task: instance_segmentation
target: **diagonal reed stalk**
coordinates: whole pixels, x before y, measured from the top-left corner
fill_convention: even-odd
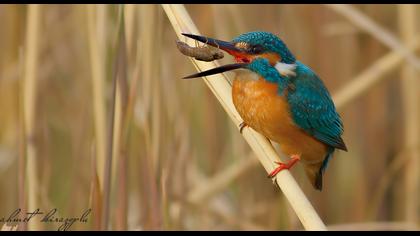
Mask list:
[[[28,211],[33,211],[39,207],[38,202],[38,190],[39,185],[37,175],[37,152],[34,137],[35,133],[36,103],[37,86],[36,85],[36,78],[38,71],[39,32],[40,28],[41,6],[36,4],[28,5],[25,44],[25,52],[23,78],[23,103],[24,125],[26,136],[26,181],[28,205],[27,207]],[[28,230],[37,230],[42,229],[38,220],[34,220],[29,222],[28,223]]]
[[[233,164],[221,171],[216,175],[204,181],[206,184],[201,184],[191,190],[187,195],[187,200],[192,203],[197,204],[206,201],[217,193],[226,188],[231,182],[239,177],[243,174],[250,170],[251,168],[256,166],[258,162],[251,153],[245,160],[239,160]]]
[[[418,71],[420,71],[420,59],[414,54],[405,47],[393,34],[389,32],[385,29],[381,27],[370,18],[352,6],[347,4],[326,4],[327,7],[339,14],[345,17],[356,26],[372,35],[374,37],[379,41],[387,46],[404,57],[405,60]]]
[[[364,94],[374,87],[380,82],[389,77],[385,76],[402,65],[404,58],[399,52],[392,51],[387,54],[374,62],[370,67],[366,69],[361,73],[345,85],[344,85],[342,89],[334,93],[333,97],[338,110],[341,110],[357,98]],[[420,48],[420,38],[418,35],[415,41],[410,43],[407,47],[411,52],[414,52]]]
[[[283,192],[306,230],[326,230],[326,227],[288,170],[279,173],[274,180]],[[276,167],[275,162],[281,160],[268,140],[260,134],[251,129],[245,128],[242,135],[256,154],[259,160],[268,173]],[[237,127],[242,121],[233,104],[231,96],[231,87],[227,78],[224,74],[212,76],[212,79],[204,78],[204,81],[209,87],[221,104]],[[183,5],[170,5],[164,4],[163,8],[175,31],[179,39],[184,39],[180,32],[200,34]],[[214,62],[208,63],[199,61],[191,60],[198,71],[207,70],[218,65]],[[192,40],[186,42],[193,46]]]

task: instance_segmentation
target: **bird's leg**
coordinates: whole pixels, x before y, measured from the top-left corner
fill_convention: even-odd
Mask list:
[[[300,156],[298,155],[292,155],[290,160],[286,163],[276,162],[274,163],[278,164],[278,167],[271,172],[268,176],[268,178],[272,178],[276,176],[279,172],[285,169],[290,169],[296,162],[300,160]]]
[[[242,122],[239,126],[239,130],[242,135],[243,128],[246,128],[244,127],[249,126],[244,122]]]

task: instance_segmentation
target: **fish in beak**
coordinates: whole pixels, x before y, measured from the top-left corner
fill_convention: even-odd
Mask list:
[[[206,76],[212,75],[225,72],[236,69],[242,68],[246,68],[249,62],[247,56],[246,51],[241,48],[236,47],[234,43],[220,40],[202,36],[184,33],[181,34],[185,36],[194,39],[198,41],[223,50],[231,55],[235,57],[235,58],[238,63],[231,64],[225,65],[191,75],[185,77],[182,79],[188,79]]]

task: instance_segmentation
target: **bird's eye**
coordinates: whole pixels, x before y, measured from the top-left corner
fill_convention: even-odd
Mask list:
[[[250,52],[250,53],[254,54],[258,54],[262,53],[263,49],[261,45],[255,45],[251,46],[249,50]]]

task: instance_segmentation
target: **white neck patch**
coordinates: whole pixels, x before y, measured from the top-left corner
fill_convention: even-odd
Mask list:
[[[275,65],[275,67],[280,74],[281,75],[286,77],[295,76],[296,76],[296,71],[295,73],[296,65],[297,64],[288,64],[280,62],[277,62]]]

